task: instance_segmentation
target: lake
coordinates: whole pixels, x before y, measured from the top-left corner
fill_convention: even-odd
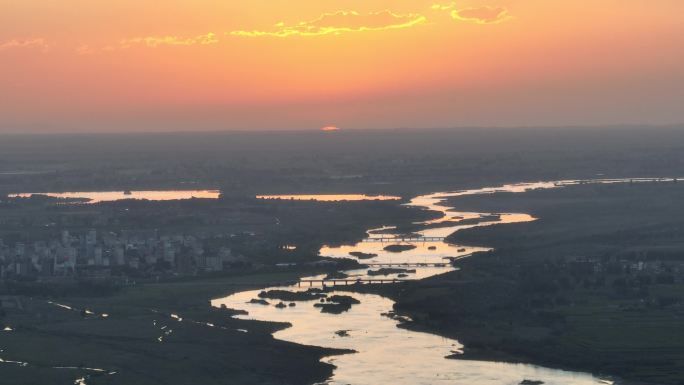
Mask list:
[[[70,199],[85,199],[91,204],[103,202],[116,201],[128,199],[158,201],[181,200],[196,198],[211,199],[218,199],[220,195],[220,191],[216,190],[161,190],[159,191],[113,191],[91,192],[49,192],[9,194],[10,198],[16,197],[27,198],[33,195],[41,195],[55,198]]]

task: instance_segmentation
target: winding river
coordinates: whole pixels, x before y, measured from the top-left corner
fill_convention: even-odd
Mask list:
[[[242,318],[267,321],[290,322],[293,326],[273,334],[276,338],[301,344],[354,350],[358,353],[327,357],[322,360],[336,366],[333,376],[324,383],[339,385],[392,384],[407,385],[430,384],[471,385],[515,385],[525,380],[540,381],[550,385],[580,385],[609,384],[613,382],[586,373],[574,372],[546,368],[534,365],[479,361],[444,359],[448,355],[460,351],[463,347],[458,341],[426,333],[407,330],[396,326],[402,321],[386,316],[393,308],[393,301],[379,295],[342,292],[333,292],[328,294],[350,295],[362,302],[340,315],[324,313],[314,306],[315,301],[298,301],[295,306],[281,309],[268,305],[248,303],[251,299],[258,298],[258,290],[241,292],[224,298],[214,300],[211,304],[248,311]],[[445,199],[456,196],[505,192],[523,193],[532,189],[549,189],[585,183],[647,182],[654,179],[605,179],[589,181],[567,180],[563,181],[515,184],[454,192],[437,193],[415,197],[408,205],[441,212],[441,218],[421,223],[426,228],[418,233],[423,237],[444,237],[468,227],[535,221],[530,215],[511,213],[501,214],[462,212],[444,205]],[[415,243],[416,248],[398,253],[384,251],[386,243],[364,241],[352,246],[324,247],[319,251],[322,256],[350,258],[349,252],[357,251],[377,255],[373,258],[365,259],[361,263],[434,263],[449,262],[444,258],[465,257],[475,252],[488,249],[448,244],[441,241]],[[418,267],[404,279],[421,279],[453,270],[450,264],[440,267]],[[368,230],[368,238],[383,238],[396,236],[390,228]],[[354,278],[367,278],[367,269],[343,272]],[[269,288],[300,292],[309,288],[296,286]],[[399,278],[398,274],[390,274],[386,278]]]

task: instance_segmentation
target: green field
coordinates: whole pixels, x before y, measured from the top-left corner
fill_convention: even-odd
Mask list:
[[[466,357],[530,362],[615,376],[640,383],[684,384],[684,225],[684,184],[649,183],[644,185],[579,186],[556,190],[534,191],[523,194],[500,193],[487,196],[472,196],[452,199],[450,203],[460,210],[492,212],[526,212],[540,219],[536,222],[467,230],[451,236],[449,241],[460,244],[492,246],[497,250],[460,261],[462,270],[407,285],[391,294],[397,301],[396,309],[413,317],[415,321],[409,327],[425,329],[457,338],[466,345]],[[637,267],[640,261],[646,265],[641,270]]]
[[[12,312],[2,321],[16,329],[11,332],[0,333],[0,357],[6,360],[27,361],[31,365],[24,367],[11,364],[0,364],[1,382],[30,385],[69,384],[84,375],[90,375],[87,384],[294,384],[311,383],[328,378],[333,368],[319,362],[320,357],[331,352],[318,348],[310,348],[275,340],[270,333],[287,325],[231,319],[231,311],[210,308],[209,300],[236,291],[290,281],[298,277],[292,273],[270,273],[201,280],[144,285],[128,288],[111,297],[73,298],[56,301],[80,309],[88,309],[96,314],[83,317],[79,311],[72,311],[49,304],[43,299],[26,299],[27,312]],[[103,375],[83,370],[52,369],[58,366],[100,368],[117,374]],[[173,319],[171,314],[178,314],[184,321]],[[96,315],[108,313],[107,319]],[[246,333],[237,330],[246,328]]]

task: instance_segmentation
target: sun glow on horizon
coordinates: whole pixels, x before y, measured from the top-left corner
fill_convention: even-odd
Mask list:
[[[331,0],[324,2],[293,0],[287,2],[183,0],[166,5],[163,19],[159,17],[158,3],[148,0],[67,1],[29,0],[14,3],[3,15],[7,21],[0,32],[0,87],[9,95],[0,102],[0,131],[141,131],[253,129],[292,129],[315,126],[330,119],[346,129],[367,128],[610,124],[639,123],[672,124],[684,121],[684,111],[677,105],[684,96],[684,26],[677,15],[684,13],[684,2],[667,1],[657,6],[647,0],[594,2],[587,0],[544,2],[513,0],[463,0],[456,2],[428,0]]]

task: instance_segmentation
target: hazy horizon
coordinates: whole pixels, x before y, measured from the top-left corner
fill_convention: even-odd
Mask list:
[[[684,129],[684,122],[668,124],[617,124],[595,125],[550,125],[528,126],[467,126],[445,127],[398,127],[376,128],[339,128],[332,132],[326,132],[320,128],[263,128],[255,129],[243,128],[204,130],[183,129],[175,130],[166,130],[162,128],[158,130],[46,130],[0,131],[0,136],[35,136],[68,135],[84,136],[93,135],[170,135],[176,134],[180,135],[189,134],[247,134],[251,133],[258,134],[289,134],[315,133],[332,136],[347,133],[359,133],[404,132],[408,133],[415,132],[450,132],[454,133],[480,130],[484,133],[494,131],[518,131],[533,130],[556,131],[570,130],[587,131],[620,130],[674,130]]]

